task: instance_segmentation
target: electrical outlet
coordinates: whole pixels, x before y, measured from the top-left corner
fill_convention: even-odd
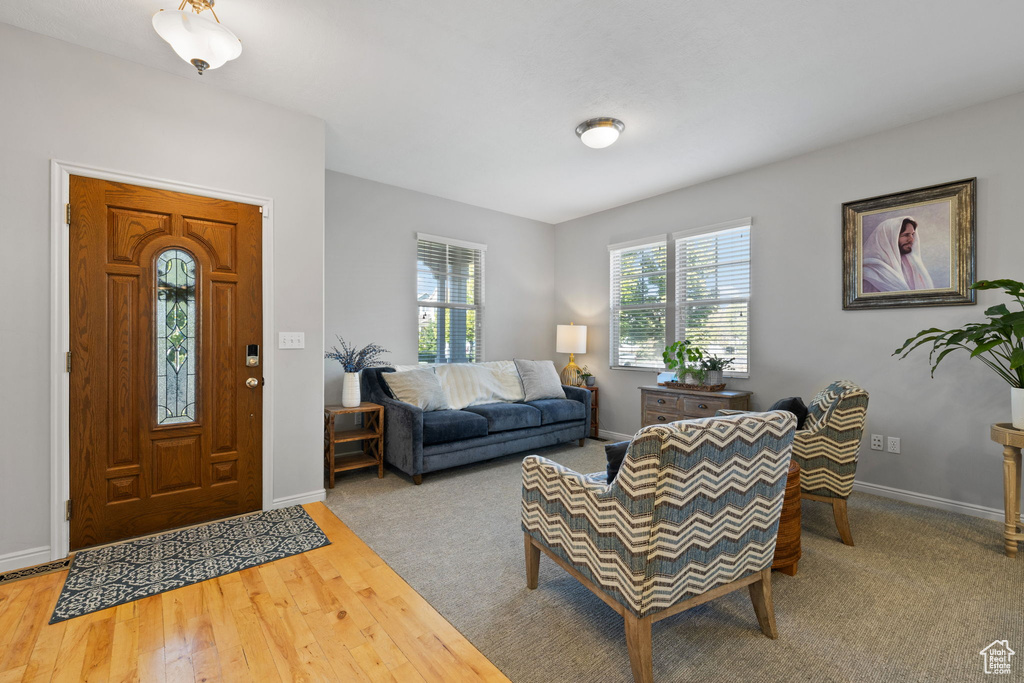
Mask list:
[[[279,332],[279,349],[304,349],[304,332]]]
[[[898,454],[901,452],[900,439],[899,437],[893,437],[889,436],[887,444],[887,450],[889,453]]]
[[[883,441],[884,443],[884,436],[880,434],[872,434],[871,437],[870,448],[873,450],[880,451],[884,450]]]

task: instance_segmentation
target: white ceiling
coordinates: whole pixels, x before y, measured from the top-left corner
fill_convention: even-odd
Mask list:
[[[177,0],[37,0],[0,3],[1,21],[325,119],[329,169],[521,216],[556,223],[940,113],[1024,90],[1024,2],[1013,0],[967,3],[960,0],[519,0],[499,3],[486,0],[218,0],[217,14],[244,42],[242,57],[200,77],[153,32],[149,18],[160,8],[176,8]],[[615,116],[627,124],[618,144],[603,150],[588,149],[573,134],[577,123],[594,116]]]

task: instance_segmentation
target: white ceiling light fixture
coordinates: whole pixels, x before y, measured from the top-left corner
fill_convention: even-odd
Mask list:
[[[575,131],[585,145],[592,148],[599,149],[607,147],[615,142],[624,130],[624,123],[618,119],[606,117],[590,119],[578,125]]]
[[[221,24],[213,9],[215,0],[182,0],[178,10],[161,10],[154,15],[152,22],[155,30],[174,50],[183,59],[197,68],[199,75],[203,74],[205,70],[217,68],[239,56],[242,50],[241,42],[233,33]],[[202,11],[209,9],[213,19],[202,16]],[[186,10],[185,6],[190,6],[190,10]]]

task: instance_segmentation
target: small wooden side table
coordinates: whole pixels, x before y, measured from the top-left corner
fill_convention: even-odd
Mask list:
[[[1019,542],[1024,540],[1024,535],[1020,518],[1021,486],[1021,465],[1022,455],[1021,450],[1024,446],[1024,430],[1017,430],[1009,423],[998,423],[991,426],[991,440],[1003,445],[1004,505],[1005,516],[1004,535],[1005,554],[1009,557],[1016,557]]]
[[[336,473],[344,471],[376,466],[378,470],[378,478],[383,478],[383,406],[374,403],[364,402],[357,407],[350,408],[339,405],[327,405],[324,410],[324,443],[325,465],[329,488],[334,488]],[[348,414],[362,414],[362,426],[352,429],[336,430],[335,417]],[[365,448],[358,453],[336,455],[336,445],[360,440]]]
[[[794,576],[797,572],[798,562],[802,555],[801,544],[801,524],[800,469],[799,465],[795,460],[791,460],[786,483],[778,531],[775,553],[773,558],[772,569],[777,569],[790,576]]]
[[[586,389],[592,393],[592,401],[591,406],[592,410],[591,419],[591,433],[590,438],[599,439],[599,388],[596,386],[588,386],[584,385],[579,388]]]

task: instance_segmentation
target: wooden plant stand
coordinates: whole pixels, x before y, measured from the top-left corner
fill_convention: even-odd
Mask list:
[[[1024,539],[1024,535],[1020,517],[1021,497],[1021,472],[1022,450],[1024,446],[1024,430],[1014,429],[1011,423],[998,423],[992,425],[990,434],[993,441],[1003,445],[1004,471],[1004,511],[1005,515],[1004,534],[1004,550],[1007,557],[1015,558],[1018,550],[1018,543]]]
[[[345,471],[377,466],[379,479],[384,477],[383,459],[383,406],[374,403],[364,402],[357,407],[348,408],[340,405],[325,405],[324,416],[324,446],[325,466],[329,488],[334,488],[336,474]],[[336,430],[335,419],[338,415],[362,414],[362,426],[350,429]],[[337,445],[360,440],[364,447],[362,452],[356,453],[336,454]]]

